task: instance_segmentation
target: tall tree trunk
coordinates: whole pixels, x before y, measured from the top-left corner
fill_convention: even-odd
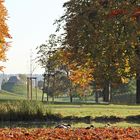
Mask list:
[[[95,102],[98,103],[98,97],[99,95],[97,90],[95,93]]]
[[[74,102],[73,101],[73,98],[71,94],[70,96],[70,103]]]
[[[52,102],[54,102],[54,98],[55,90],[55,85],[56,81],[54,80],[56,80],[55,75],[54,73],[53,78],[53,85],[51,86],[53,86],[52,90],[51,94],[52,92]]]
[[[138,60],[138,65],[137,66],[139,67],[136,67],[136,104],[140,104],[140,70],[139,66],[140,62],[140,45],[138,45],[135,47],[135,51],[137,55],[138,59],[137,62]],[[139,39],[139,41],[140,41],[140,40]]]
[[[48,71],[48,75],[47,84],[47,103],[49,101],[50,89],[50,71]]]
[[[106,102],[110,102],[111,100],[111,89],[110,84],[111,83],[107,82],[106,83],[103,90],[103,101]]]
[[[32,84],[32,77],[30,77],[30,86],[31,98],[30,100],[32,101],[32,89],[33,91]]]
[[[138,75],[136,81],[136,104],[140,104],[140,75]]]
[[[49,96],[47,92],[47,103],[49,100]]]
[[[42,97],[42,103],[44,101],[44,97],[45,89],[46,78],[46,74],[44,74],[43,84]]]
[[[69,84],[69,90],[70,102],[71,104],[73,102],[72,91],[72,83],[70,79]],[[70,71],[66,70],[67,76],[69,80],[69,72]]]
[[[52,102],[54,102],[54,95],[52,95]]]
[[[72,91],[70,88],[70,103],[72,103],[73,102]]]
[[[28,76],[27,79],[27,99],[28,101],[30,97],[29,96],[29,92],[30,88],[29,90],[30,86],[30,80]]]

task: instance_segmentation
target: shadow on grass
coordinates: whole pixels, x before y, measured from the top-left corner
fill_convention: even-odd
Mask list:
[[[106,124],[107,123],[117,123],[125,121],[126,122],[131,123],[135,123],[140,124],[140,115],[134,116],[129,116],[125,118],[123,118],[115,116],[103,116],[92,118],[94,117],[88,116],[82,117],[74,116],[70,116],[62,117],[62,116],[58,114],[57,115],[53,114],[55,115],[50,115],[49,117],[47,116],[46,120],[48,121],[59,122],[63,122],[78,123],[85,123],[89,124],[93,122],[102,123]]]
[[[49,127],[53,127],[58,124],[61,123],[68,123],[72,124],[81,123],[90,124],[96,122],[96,123],[100,123],[105,124],[110,123],[112,124],[122,122],[135,123],[140,124],[140,115],[134,116],[129,116],[125,118],[118,117],[114,116],[102,116],[93,118],[90,116],[81,117],[73,116],[62,117],[60,114],[47,114],[49,115],[39,117],[37,116],[27,116],[26,118],[20,117],[15,119],[11,118],[9,119],[11,120],[1,120],[0,123],[0,127],[11,127],[9,128],[18,127],[34,128],[35,127],[40,128],[44,127],[45,128]]]
[[[40,121],[45,122],[43,121],[48,122],[62,122],[60,121],[66,122],[70,122],[77,123],[81,122],[86,123],[96,122],[101,123],[108,123],[106,122],[115,123],[124,121],[132,123],[140,123],[140,115],[134,116],[129,116],[125,118],[118,117],[114,116],[103,116],[92,118],[94,117],[88,116],[83,117],[73,116],[68,116],[64,117],[60,114],[51,114],[41,115],[43,114],[29,115],[29,114],[27,115],[19,113],[20,114],[15,113],[17,114],[11,113],[13,114],[6,113],[8,114],[3,114],[1,113],[0,117],[0,121],[3,122],[9,121],[10,122],[14,121],[15,122],[22,122],[20,121],[27,122],[42,122]]]
[[[126,121],[130,123],[139,123],[140,125],[140,115],[136,115],[134,116],[128,116],[125,118],[125,122]]]
[[[96,122],[103,123],[109,123],[107,122],[111,123],[115,123],[125,121],[125,119],[120,117],[112,116],[101,116],[99,117],[95,117],[94,121]]]

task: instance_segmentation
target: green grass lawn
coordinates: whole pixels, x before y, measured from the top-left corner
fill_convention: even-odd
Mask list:
[[[26,92],[24,88],[24,90],[25,91],[21,92],[25,94],[20,94],[19,91],[20,88],[18,87],[17,89],[13,89],[18,91],[14,92],[10,92],[2,90],[0,90],[0,101],[7,101],[11,100],[9,101],[14,100],[26,100],[27,98],[27,90]],[[37,91],[37,100],[41,101],[42,95],[42,91],[38,90]],[[35,100],[36,99],[35,90],[34,88],[33,90],[33,100]]]
[[[140,106],[138,105],[128,106],[130,105],[95,105],[97,104],[89,105],[83,105],[85,104],[79,105],[65,105],[67,104],[60,105],[56,105],[53,104],[49,105],[52,111],[52,112],[57,113],[59,113],[63,115],[64,116],[70,116],[68,115],[77,116],[90,116],[94,117],[101,116],[110,116],[114,115],[112,116],[124,117],[132,115],[140,115]]]
[[[76,116],[81,117],[88,116],[92,116],[93,118],[101,116],[115,116],[119,117],[124,118],[128,116],[135,115],[140,115],[140,105],[115,105],[111,104],[109,105],[101,104],[99,105],[90,103],[90,104],[79,103],[75,103],[71,104],[62,102],[64,103],[60,103],[48,104],[44,103],[45,106],[50,109],[52,113],[58,113],[65,117],[66,116]],[[0,91],[0,99],[1,103],[2,101],[21,100],[26,100],[27,98],[26,94],[22,95],[20,94],[3,91]],[[117,123],[113,123],[112,126],[125,127],[131,127],[129,126],[136,127],[140,127],[140,123],[138,122],[121,122]],[[82,123],[73,123],[72,126],[75,127],[84,127],[89,125],[90,124]],[[102,123],[94,122],[92,123],[97,127],[102,127],[106,124]],[[38,99],[41,100],[41,92],[38,92]]]
[[[0,101],[5,101],[12,100],[16,100],[25,99],[25,96],[19,94],[19,95],[15,93],[5,91],[1,90],[0,93]]]
[[[85,104],[79,105],[70,105],[64,104],[60,105],[50,104],[51,111],[54,113],[59,113],[63,115],[64,116],[76,116],[81,117],[88,116],[92,116],[93,118],[101,116],[115,116],[119,117],[124,118],[128,116],[134,115],[140,115],[140,106],[138,105],[104,105],[95,105],[97,104],[89,105],[83,105]],[[140,127],[140,122],[128,122],[122,121],[124,122],[112,123],[111,126],[124,127]],[[89,124],[83,123],[72,123],[73,127],[84,127],[89,126]],[[105,123],[94,122],[90,122],[96,127],[104,127],[105,125]]]
[[[140,124],[136,123],[120,122],[118,123],[111,123],[110,126],[113,127],[118,127],[122,128],[131,127],[135,127],[133,128],[138,127],[140,127]],[[93,122],[90,124],[82,123],[75,123],[77,124],[73,123],[72,126],[72,127],[77,128],[86,127],[91,125],[92,123],[93,126],[98,127],[106,127],[106,124],[105,123],[101,123]]]

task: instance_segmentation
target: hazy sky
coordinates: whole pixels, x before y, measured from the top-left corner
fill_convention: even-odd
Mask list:
[[[35,48],[45,42],[50,34],[55,32],[55,28],[57,27],[53,25],[54,21],[60,17],[63,13],[63,9],[62,7],[63,3],[68,0],[5,0],[5,5],[8,11],[9,17],[8,24],[10,32],[13,38],[12,41],[12,46],[7,53],[7,57],[9,60],[3,65],[6,66],[5,73],[13,73],[11,74],[18,73],[29,73],[30,52],[33,51],[33,57],[35,57]],[[39,65],[38,68],[33,72],[36,73],[42,73],[43,69],[42,71]]]

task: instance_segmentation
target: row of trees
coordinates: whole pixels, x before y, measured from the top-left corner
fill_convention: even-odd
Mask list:
[[[69,83],[73,86],[80,86],[85,90],[88,84],[93,85],[95,89],[103,89],[104,101],[109,102],[111,98],[111,94],[110,89],[128,81],[133,78],[137,78],[137,83],[136,102],[140,104],[140,70],[139,66],[140,62],[140,9],[139,0],[109,0],[69,0],[68,2],[64,3],[65,13],[56,23],[58,26],[57,31],[61,33],[61,28],[63,32],[60,37],[56,39],[56,36],[52,35],[49,40],[47,45],[41,45],[38,52],[41,64],[46,69],[47,75],[53,70],[65,71],[69,79]],[[60,46],[58,49],[58,45]]]

